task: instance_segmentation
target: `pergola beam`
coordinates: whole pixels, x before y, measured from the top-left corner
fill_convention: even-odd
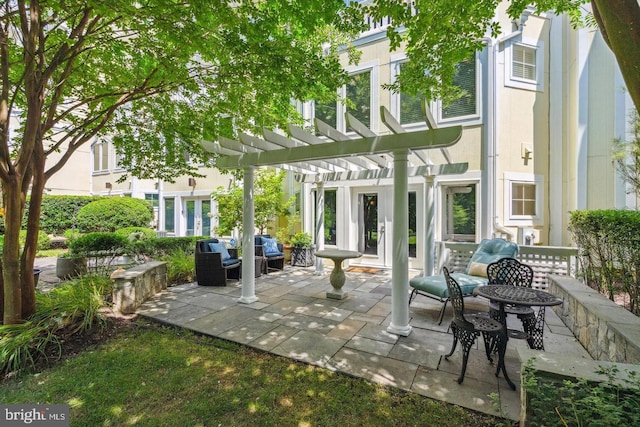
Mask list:
[[[218,158],[217,167],[222,168],[241,168],[247,166],[259,166],[276,165],[284,163],[331,159],[373,154],[381,154],[403,149],[432,148],[441,148],[451,146],[460,140],[462,133],[462,126],[454,126],[446,128],[405,133],[400,136],[395,134],[355,139],[348,143],[340,142],[330,142],[312,145],[276,150],[241,154],[236,156],[229,156]]]

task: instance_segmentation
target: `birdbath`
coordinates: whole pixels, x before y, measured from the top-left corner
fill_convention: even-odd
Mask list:
[[[334,290],[326,293],[327,298],[336,299],[344,299],[347,295],[342,289],[346,279],[342,264],[345,259],[354,258],[358,258],[362,256],[361,252],[337,249],[326,249],[315,252],[315,256],[322,258],[330,258],[334,263],[334,267],[330,275],[330,283]]]

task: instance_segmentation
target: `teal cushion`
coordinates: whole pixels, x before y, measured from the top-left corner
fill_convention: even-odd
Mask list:
[[[225,261],[230,259],[231,257],[226,247],[225,243],[209,243],[209,245],[211,252],[214,252],[221,253],[221,257],[222,261]]]
[[[486,270],[486,265],[503,258],[515,258],[518,252],[518,245],[501,238],[494,239],[483,239],[472,256],[466,268],[465,273],[469,274],[472,263],[484,264]]]
[[[428,294],[436,296],[443,299],[448,298],[449,294],[444,275],[438,275],[436,276],[419,276],[410,280],[410,285],[411,287]],[[477,286],[485,285],[489,282],[486,278],[468,275],[464,273],[452,273],[451,275],[459,285],[463,295],[471,295]]]

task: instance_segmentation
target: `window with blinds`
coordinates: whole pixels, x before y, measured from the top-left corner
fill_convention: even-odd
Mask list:
[[[401,92],[400,93],[399,120],[401,124],[408,124],[421,122],[424,123],[424,115],[422,111],[422,104],[425,96],[419,93],[416,96]],[[399,70],[401,74],[404,63],[399,63]]]
[[[512,69],[513,77],[532,81],[536,81],[537,76],[536,63],[536,49],[533,47],[520,44],[514,44],[512,48]]]
[[[477,114],[477,89],[476,66],[475,54],[471,59],[461,62],[456,66],[457,70],[453,80],[454,84],[465,92],[461,97],[442,108],[442,119],[449,119],[473,115]]]
[[[108,171],[109,167],[109,142],[101,142],[93,145],[93,172],[101,172]]]

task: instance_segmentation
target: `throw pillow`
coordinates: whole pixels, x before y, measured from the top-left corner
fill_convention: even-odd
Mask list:
[[[262,237],[262,245],[264,250],[264,254],[267,256],[280,254],[280,252],[277,245],[277,241],[276,238],[266,238]]]
[[[472,262],[469,268],[469,275],[483,277],[487,278],[487,264],[476,262]]]
[[[225,261],[230,259],[231,257],[226,247],[225,243],[209,243],[209,245],[211,252],[214,252],[221,253],[221,257],[222,261]]]

